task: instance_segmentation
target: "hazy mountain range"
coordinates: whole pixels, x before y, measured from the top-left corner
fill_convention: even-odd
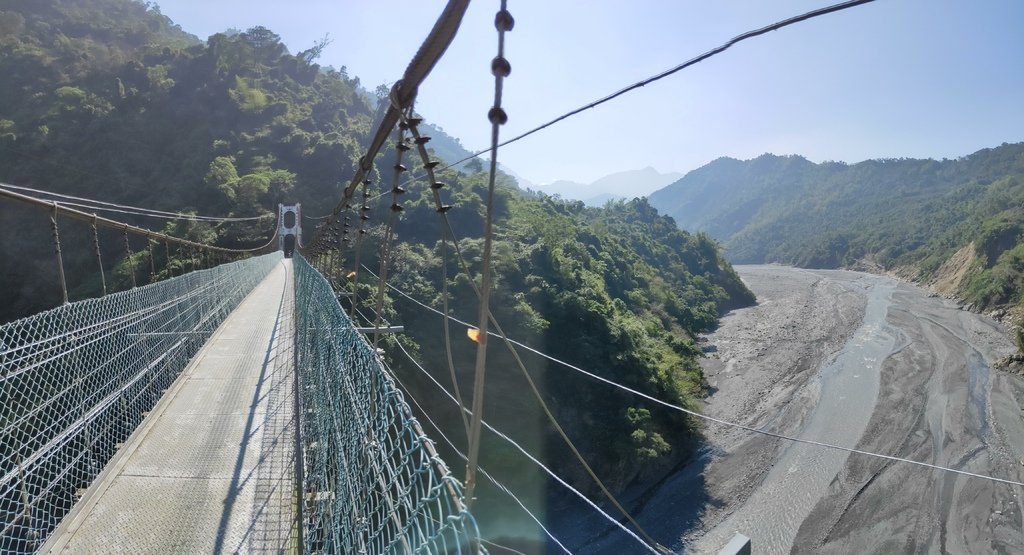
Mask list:
[[[550,195],[557,195],[565,199],[580,200],[590,206],[602,206],[610,200],[628,198],[643,197],[680,179],[684,174],[677,172],[662,173],[651,167],[636,170],[629,170],[610,174],[588,184],[565,180],[560,180],[544,185],[536,186],[534,189]]]

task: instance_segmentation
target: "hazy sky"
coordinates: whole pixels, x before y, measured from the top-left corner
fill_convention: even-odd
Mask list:
[[[689,171],[721,156],[751,158],[765,152],[803,155],[813,160],[857,161],[880,157],[955,157],[1024,138],[1024,0],[879,0],[874,3],[808,21],[742,43],[712,59],[604,105],[501,150],[498,160],[535,184],[561,179],[588,182],[615,171],[653,166],[661,171]],[[717,0],[713,1],[509,0],[509,9],[516,19],[515,29],[506,36],[506,53],[513,70],[505,85],[504,104],[510,118],[501,135],[508,138],[617,89],[680,63],[747,30],[832,3],[824,0]],[[203,38],[220,30],[264,25],[280,35],[293,53],[307,48],[328,32],[333,41],[319,63],[346,68],[370,90],[398,79],[444,5],[438,0],[159,0],[160,9],[188,31]],[[452,47],[421,88],[416,109],[472,149],[486,148],[490,131],[486,116],[494,94],[489,64],[497,49],[493,18],[499,2],[474,0]]]

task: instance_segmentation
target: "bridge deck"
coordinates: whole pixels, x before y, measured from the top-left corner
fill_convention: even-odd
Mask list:
[[[153,553],[292,552],[297,542],[294,489],[296,477],[296,433],[292,315],[293,295],[290,259],[278,266],[229,316],[87,492],[42,551],[57,553]]]

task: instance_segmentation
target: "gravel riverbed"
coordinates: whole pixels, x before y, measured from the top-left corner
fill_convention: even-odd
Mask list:
[[[1024,483],[1024,379],[992,368],[995,362],[1016,350],[1005,329],[991,318],[964,310],[922,288],[887,276],[848,271],[804,270],[772,265],[736,267],[758,299],[758,305],[727,313],[716,330],[700,340],[708,356],[702,363],[711,392],[704,405],[705,415],[779,433]],[[1024,488],[893,461],[787,441],[708,423],[702,455],[658,484],[627,491],[621,498],[648,533],[664,546],[682,553],[716,553],[738,532],[751,537],[754,553],[1024,553]],[[558,528],[578,553],[644,553],[639,541],[615,529],[588,510],[577,509],[571,526]]]
[[[1019,377],[991,369],[993,362],[1015,350],[1004,329],[990,318],[961,310],[952,302],[929,296],[927,290],[883,276],[848,271],[812,271],[773,266],[743,266],[736,268],[760,300],[757,306],[732,312],[707,339],[706,376],[713,390],[704,410],[709,415],[786,434],[1017,481],[1024,479],[1024,383]],[[1024,553],[1020,504],[1024,491],[1018,487],[902,463],[789,442],[709,425],[706,430],[710,449],[703,473],[706,506],[678,544],[688,552],[714,553],[738,531],[752,538],[756,553],[964,553]]]

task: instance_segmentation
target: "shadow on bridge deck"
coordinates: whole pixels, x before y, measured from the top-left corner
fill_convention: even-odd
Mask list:
[[[299,542],[295,512],[296,452],[295,382],[292,327],[294,298],[290,260],[285,260],[252,292],[226,320],[113,459],[41,551],[45,553],[181,553],[291,552]]]

